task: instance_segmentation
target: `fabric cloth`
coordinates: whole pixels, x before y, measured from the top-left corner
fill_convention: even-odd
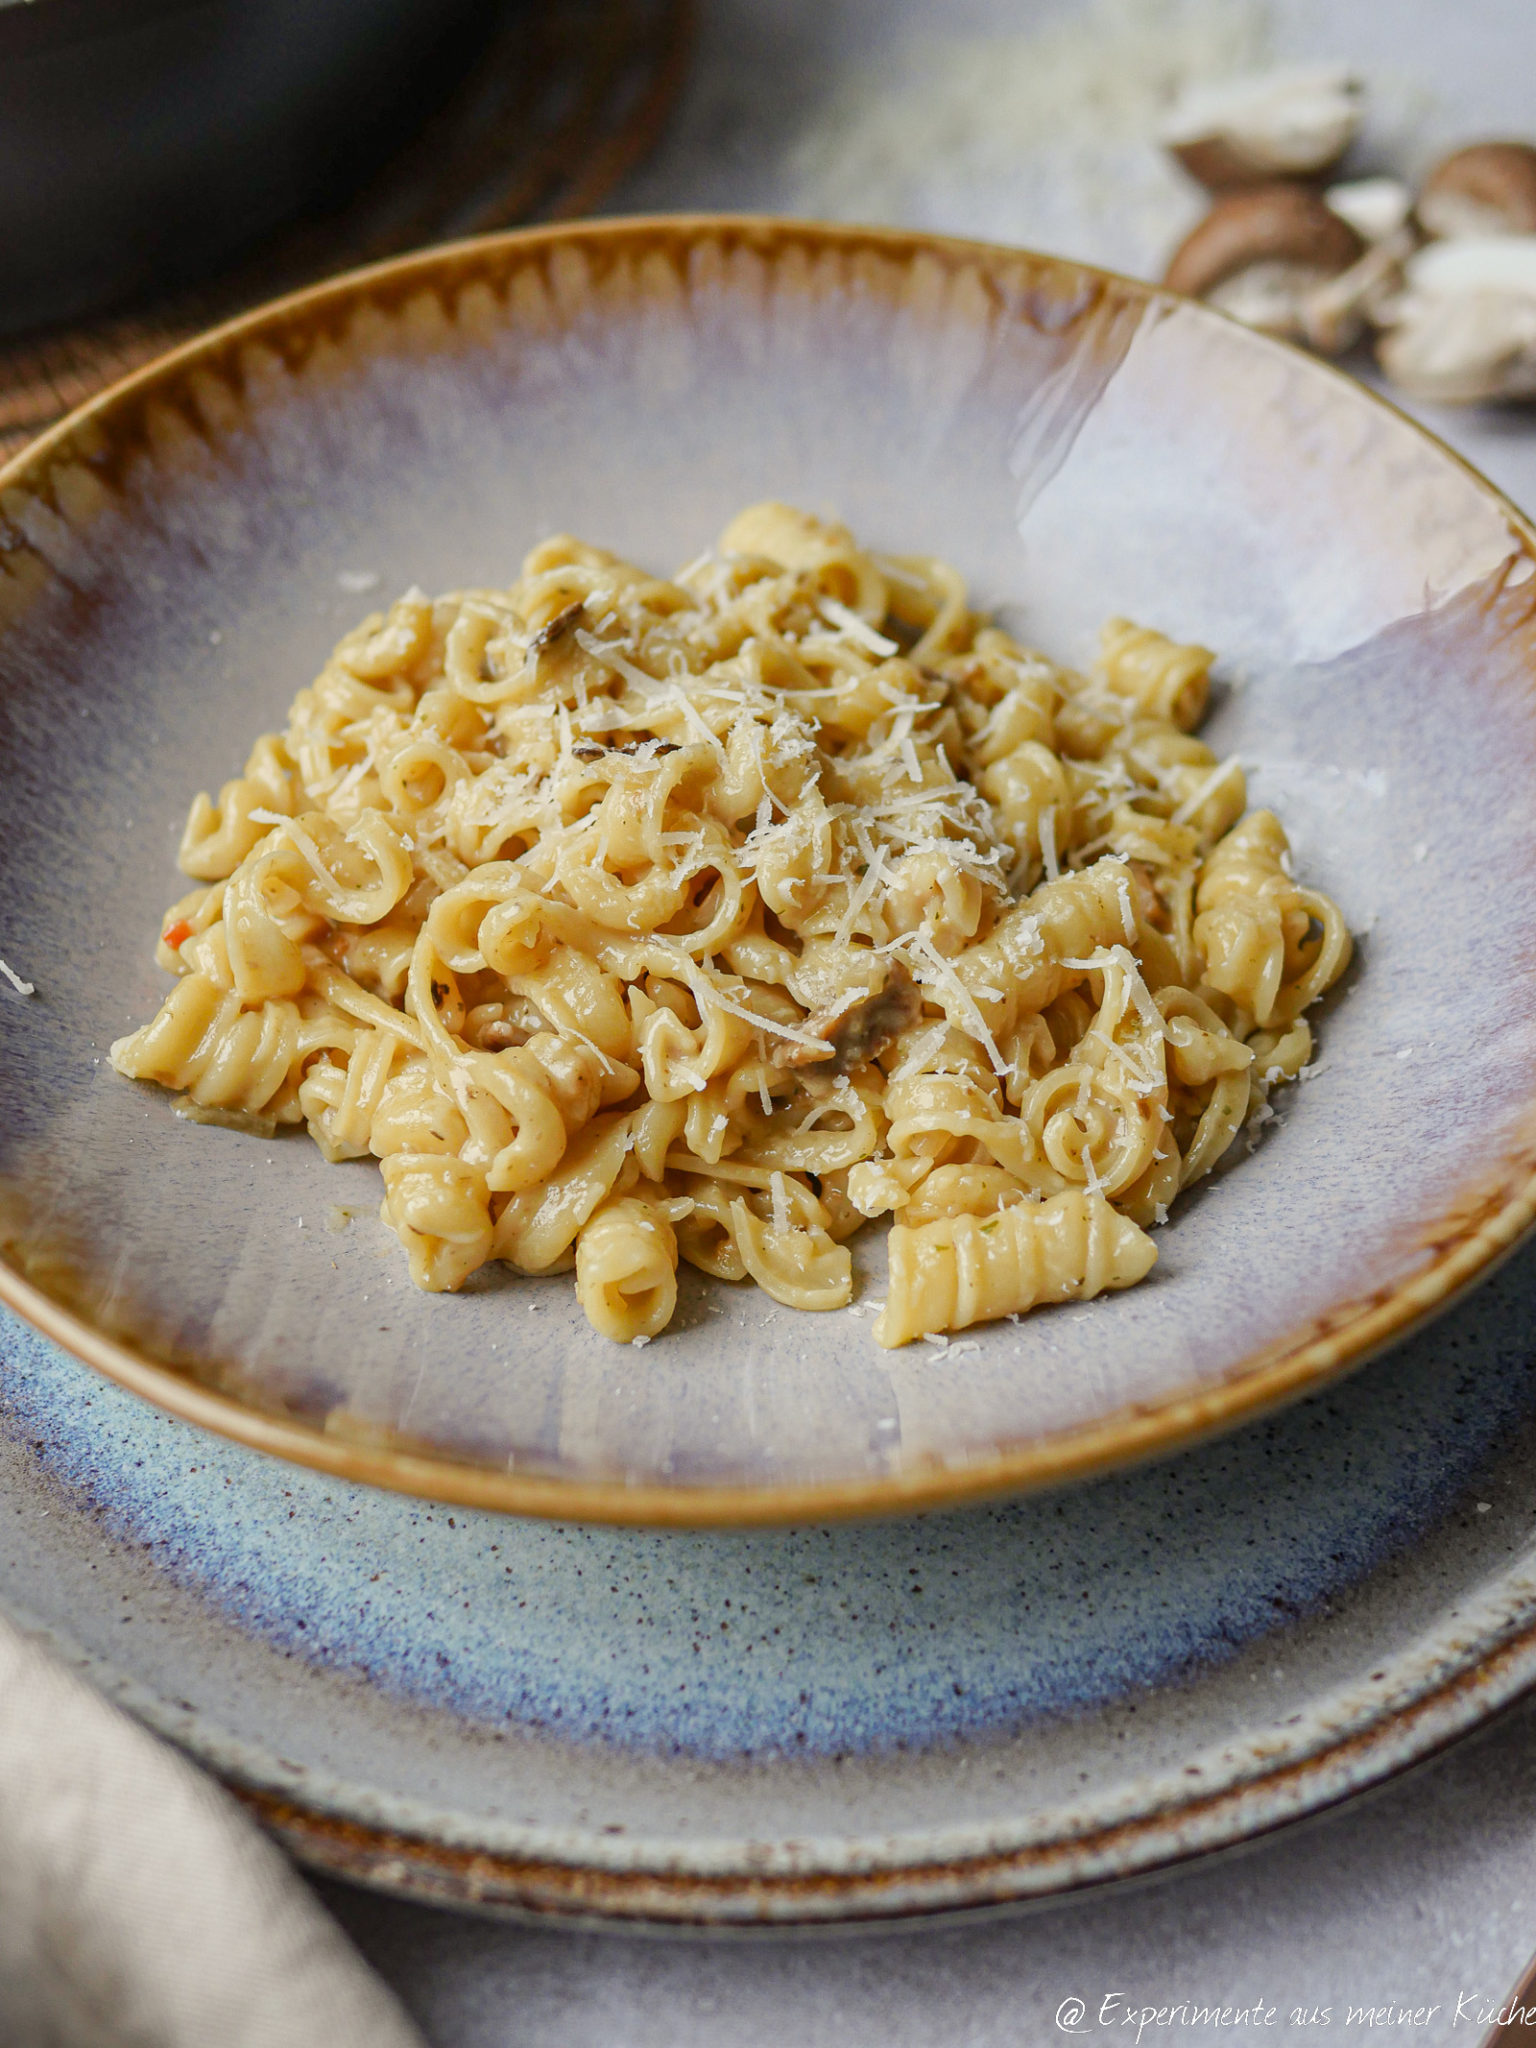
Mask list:
[[[0,2041],[13,2048],[422,2048],[420,2036],[273,1844],[212,1780],[109,1704],[13,1626],[0,1619]]]

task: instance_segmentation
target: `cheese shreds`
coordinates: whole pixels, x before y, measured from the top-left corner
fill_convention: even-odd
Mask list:
[[[952,1005],[964,1022],[964,1028],[983,1046],[995,1074],[1005,1077],[1010,1070],[972,996],[952,966],[940,956],[925,933],[917,932],[897,943],[911,963],[915,981],[938,992],[947,1010]]]
[[[1128,881],[1122,877],[1117,880],[1116,887],[1121,909],[1122,926],[1127,944],[1134,945],[1137,938],[1137,929]]]
[[[1224,759],[1174,812],[1170,821],[1173,825],[1184,825],[1197,815],[1211,795],[1241,767],[1239,756],[1233,755]]]
[[[1079,0],[1064,10],[988,9],[981,16],[913,11],[876,43],[866,43],[845,82],[819,100],[787,152],[787,208],[801,215],[941,230],[1061,251],[1079,259],[1136,275],[1154,275],[1199,214],[1198,194],[1157,143],[1170,106],[1192,85],[1260,70],[1269,58],[1272,10],[1261,0]]]
[[[710,987],[706,1001],[733,1017],[773,1036],[821,1051],[825,1046],[825,1040],[815,1034],[785,1025],[774,1019],[756,1012],[723,996],[717,987]]]
[[[8,963],[0,958],[0,973],[16,992],[24,997],[35,995],[35,984],[22,978]]]
[[[1056,841],[1056,807],[1051,805],[1043,808],[1039,821],[1039,837],[1045,878],[1047,882],[1056,882],[1060,877]]]
[[[898,643],[882,635],[851,609],[829,596],[823,596],[819,601],[819,607],[824,617],[842,632],[870,651],[883,656],[890,656],[899,653]]]
[[[291,842],[319,881],[329,890],[334,891],[339,886],[334,875],[327,869],[313,840],[294,819],[280,814],[253,810],[248,814],[253,821],[285,829]],[[408,838],[405,842],[409,847],[411,843]]]
[[[885,847],[873,848],[865,874],[850,897],[847,908],[834,935],[834,943],[839,946],[847,945],[860,915],[885,876]]]
[[[891,1078],[896,1081],[907,1079],[922,1072],[938,1053],[948,1033],[949,1024],[945,1021],[933,1025],[911,1045],[906,1056],[896,1068]]]
[[[573,635],[578,644],[595,659],[624,679],[643,694],[649,694],[665,687],[658,680],[639,667],[627,657],[622,648],[611,642],[601,640],[593,633],[579,628]]]
[[[815,1130],[826,1115],[836,1112],[847,1113],[851,1107],[856,1107],[856,1099],[852,1099],[852,1092],[845,1079],[832,1095],[814,1105],[796,1126],[797,1135]]]

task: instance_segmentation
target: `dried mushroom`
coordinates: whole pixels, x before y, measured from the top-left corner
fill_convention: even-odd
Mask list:
[[[562,638],[584,614],[584,600],[577,600],[568,604],[547,621],[532,637],[528,644],[528,653],[535,658]]]
[[[1536,146],[1508,141],[1476,144],[1459,150],[1442,160],[1427,176],[1417,202],[1418,217],[1427,234],[1438,238],[1453,239],[1536,233]]]
[[[1168,288],[1202,299],[1254,327],[1286,338],[1309,339],[1308,305],[1312,295],[1358,263],[1367,252],[1363,238],[1314,191],[1299,185],[1273,184],[1220,198],[1175,252],[1163,279]]]
[[[1414,209],[1414,199],[1411,189],[1400,180],[1389,176],[1375,176],[1330,186],[1323,195],[1328,208],[1349,224],[1365,242],[1373,245],[1396,238],[1409,225]]]
[[[1536,397],[1536,235],[1500,235],[1433,242],[1413,256],[1405,267],[1403,291],[1386,311],[1377,353],[1387,376],[1409,396],[1433,402],[1464,403]]]
[[[824,1072],[844,1076],[877,1057],[922,1013],[921,993],[905,968],[896,961],[879,991],[854,1004],[807,1019],[807,1030],[826,1040],[825,1050],[798,1044],[788,1045],[776,1054],[777,1063],[786,1067],[825,1062]]]
[[[1179,99],[1161,132],[1164,144],[1189,174],[1214,193],[1264,184],[1276,179],[1326,175],[1341,161],[1360,128],[1364,113],[1363,88],[1345,67],[1294,67],[1192,87]]]

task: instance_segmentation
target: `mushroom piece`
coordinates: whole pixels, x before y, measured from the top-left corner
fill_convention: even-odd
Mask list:
[[[1318,353],[1333,357],[1344,353],[1360,339],[1368,327],[1381,324],[1402,288],[1403,266],[1419,243],[1412,227],[1406,224],[1370,246],[1355,264],[1305,294],[1299,310],[1302,338]]]
[[[1501,235],[1434,242],[1421,250],[1405,265],[1403,291],[1386,311],[1377,353],[1386,375],[1406,394],[1423,400],[1452,404],[1536,397],[1536,235]]]
[[[1190,87],[1180,96],[1161,131],[1161,140],[1187,172],[1213,192],[1257,185],[1279,178],[1321,176],[1337,166],[1358,132],[1364,116],[1363,88],[1344,66],[1292,67]]]
[[[1413,195],[1405,183],[1389,177],[1377,177],[1329,187],[1323,196],[1329,209],[1353,227],[1366,244],[1363,254],[1349,267],[1305,294],[1299,314],[1304,339],[1316,352],[1331,356],[1342,354],[1359,340],[1369,325],[1379,324],[1384,309],[1401,289],[1403,265],[1417,247],[1420,239],[1413,222]]]
[[[1413,193],[1404,182],[1388,176],[1376,176],[1330,186],[1323,195],[1329,209],[1347,222],[1368,244],[1376,244],[1395,237],[1409,224],[1414,208]]]
[[[922,1010],[922,994],[901,962],[894,962],[882,986],[872,995],[843,1008],[828,1010],[808,1019],[805,1029],[826,1041],[825,1050],[796,1043],[782,1048],[774,1055],[776,1064],[787,1067],[831,1061],[819,1071],[840,1076],[848,1074],[886,1050],[898,1035],[916,1021]]]
[[[1536,233],[1536,147],[1520,142],[1489,142],[1469,146],[1452,153],[1433,168],[1425,179],[1417,204],[1418,218],[1428,235],[1448,239]]]
[[[560,639],[573,627],[584,611],[584,600],[576,600],[568,604],[549,619],[528,641],[528,654],[536,657]]]
[[[1312,294],[1356,265],[1367,251],[1359,234],[1312,190],[1293,184],[1273,184],[1221,197],[1175,252],[1163,279],[1168,288],[1201,299],[1253,327],[1288,339],[1310,339],[1306,308]]]

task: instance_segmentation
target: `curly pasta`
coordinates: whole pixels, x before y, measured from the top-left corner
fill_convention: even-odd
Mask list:
[[[1305,1012],[1346,968],[1351,940],[1336,905],[1294,880],[1284,830],[1268,811],[1246,815],[1243,771],[1191,735],[1206,706],[1211,653],[1113,618],[1093,675],[1063,669],[970,612],[962,579],[940,560],[871,554],[843,528],[769,502],[740,514],[718,544],[668,582],[568,536],[535,547],[511,590],[407,595],[348,635],[239,777],[192,804],[180,864],[201,885],[168,912],[156,958],[179,978],[155,1019],[111,1048],[118,1071],[181,1092],[190,1114],[267,1132],[302,1122],[330,1161],[373,1155],[417,1285],[451,1291],[491,1259],[530,1275],[569,1270],[593,1328],[618,1342],[649,1342],[673,1317],[679,1259],[807,1310],[846,1305],[854,1284],[846,1241],[867,1217],[891,1216],[889,1296],[874,1333],[886,1345],[1132,1284],[1156,1259],[1148,1231],[1312,1057]]]

